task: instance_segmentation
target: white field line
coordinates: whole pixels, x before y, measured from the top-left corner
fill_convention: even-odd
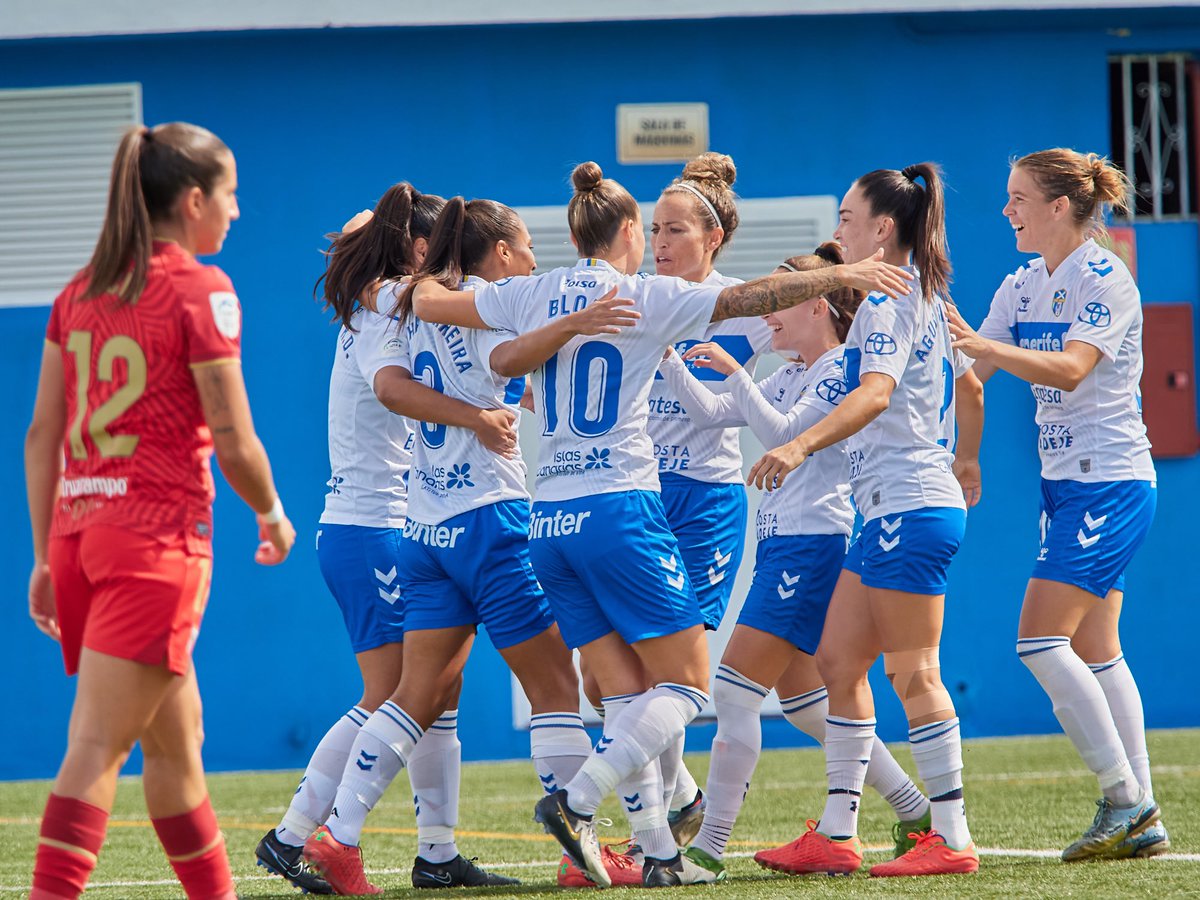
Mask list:
[[[1060,856],[1061,850],[1050,849],[978,848],[981,856],[1056,859]],[[167,886],[178,884],[176,879],[135,881],[93,881],[88,884],[88,891],[112,888]],[[558,866],[559,860],[505,863],[488,860],[487,867],[500,871],[509,870],[542,869],[553,871]],[[1146,861],[1156,864],[1160,861],[1200,862],[1200,853],[1167,853]],[[411,872],[410,867],[394,868],[372,868],[366,869],[367,875],[402,875]],[[236,882],[250,882],[280,880],[270,875],[242,875],[235,878]],[[0,885],[0,893],[16,893],[29,891],[29,886],[10,886]],[[727,853],[726,858],[751,858],[754,854],[748,851]],[[890,847],[865,847],[867,853],[878,853],[891,851]]]

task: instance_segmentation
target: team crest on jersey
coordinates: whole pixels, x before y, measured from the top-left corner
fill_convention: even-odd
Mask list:
[[[211,292],[209,296],[214,322],[218,330],[222,335],[231,340],[237,339],[240,332],[240,309],[237,296],[231,292]]]
[[[1059,289],[1054,292],[1052,306],[1052,312],[1055,317],[1059,317],[1061,314],[1067,299],[1067,293],[1066,289]]]

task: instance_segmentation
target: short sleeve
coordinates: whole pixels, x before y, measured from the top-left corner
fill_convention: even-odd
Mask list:
[[[490,367],[492,353],[503,344],[510,342],[518,337],[517,333],[504,329],[465,329],[464,334],[471,347],[471,355],[482,362],[483,366]],[[498,379],[503,380],[500,376],[494,376]]]
[[[1014,305],[1011,300],[1011,284],[1015,277],[1010,275],[996,291],[987,315],[977,332],[984,338],[1010,345],[1016,346]]]
[[[406,331],[397,321],[388,316],[364,310],[360,318],[359,331],[354,340],[354,358],[360,373],[367,385],[373,389],[375,377],[379,371],[390,366],[398,366],[413,371]]]
[[[545,315],[544,305],[535,302],[540,276],[516,276],[496,282],[479,286],[474,289],[476,310],[481,319],[491,328],[522,334],[544,325],[548,319]]]
[[[1096,347],[1111,361],[1116,359],[1127,333],[1141,312],[1140,294],[1131,280],[1121,280],[1109,285],[1100,284],[1098,290],[1091,291],[1079,301],[1076,315],[1063,339],[1063,346],[1072,341],[1081,341]]]
[[[236,360],[240,358],[240,345],[242,318],[240,302],[228,277],[217,267],[202,267],[189,274],[181,285],[183,322],[188,347],[187,359],[189,364],[196,365],[223,360]]]
[[[676,277],[660,276],[639,276],[639,282],[619,284],[618,296],[627,296],[621,291],[627,288],[635,289],[642,297],[640,308],[643,318],[637,327],[650,330],[659,335],[664,346],[688,339],[702,339],[711,320],[716,301],[724,287],[693,283]]]
[[[856,314],[854,324],[859,333],[861,354],[859,376],[874,372],[889,375],[897,385],[908,365],[914,339],[914,324],[913,305],[925,302],[918,296],[911,295],[897,300],[884,298],[879,301],[874,293],[864,301]]]
[[[954,377],[956,380],[964,375],[974,367],[975,360],[963,353],[961,350],[956,349],[952,351],[951,363],[952,363]]]

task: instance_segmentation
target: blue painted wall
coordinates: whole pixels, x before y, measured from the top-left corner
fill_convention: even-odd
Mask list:
[[[303,535],[286,567],[270,571],[253,565],[253,518],[222,483],[218,493],[214,595],[196,657],[206,704],[208,765],[216,769],[300,767],[327,724],[357,697],[358,681],[338,615],[321,582],[311,544],[327,473],[324,409],[334,333],[310,298],[325,233],[403,178],[430,192],[496,197],[512,204],[565,203],[572,164],[592,157],[642,199],[653,200],[678,167],[616,165],[614,107],[621,102],[704,101],[710,105],[711,145],[738,160],[742,196],[836,194],[867,169],[935,159],[947,170],[949,235],[957,272],[956,297],[971,319],[981,320],[996,285],[1021,261],[1001,209],[1009,157],[1051,145],[1108,150],[1106,55],[1116,52],[1200,50],[1200,13],[1162,12],[809,17],[701,22],[406,30],[390,29],[0,42],[0,88],[134,81],[143,85],[145,121],[191,120],[219,133],[238,155],[242,215],[217,262],[232,276],[245,307],[245,369],[258,427],[272,457],[280,490]],[[984,504],[971,514],[967,539],[952,572],[943,666],[968,735],[1057,731],[1049,704],[1013,654],[1017,613],[1036,543],[1037,469],[1029,392],[1000,375],[989,387]],[[0,310],[0,378],[15,399],[0,435],[0,465],[12,475],[8,500],[0,509],[1,632],[6,636],[0,717],[21,724],[22,740],[0,742],[0,779],[51,775],[62,751],[71,686],[61,672],[56,649],[26,619],[25,581],[31,560],[19,472],[47,309]],[[1142,684],[1150,726],[1200,725],[1200,698],[1182,690],[1198,595],[1184,562],[1192,554],[1190,500],[1200,495],[1200,460],[1160,463],[1160,507],[1150,541],[1130,569],[1124,643]],[[460,721],[467,758],[526,756],[528,742],[511,728],[507,682],[497,655],[481,640],[470,668]],[[1138,226],[1141,280],[1147,301],[1197,302],[1200,294],[1196,223]],[[904,735],[899,707],[880,685],[880,730],[890,740]],[[766,737],[777,746],[797,738],[776,722]],[[700,727],[690,738],[691,749],[705,749],[713,731]]]

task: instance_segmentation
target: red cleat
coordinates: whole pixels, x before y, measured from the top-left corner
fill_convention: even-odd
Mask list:
[[[979,867],[979,858],[973,842],[960,851],[949,847],[941,835],[932,831],[909,835],[917,840],[915,846],[903,855],[893,860],[873,866],[870,870],[870,875],[876,877],[911,876],[949,874],[967,874],[976,872]]]
[[[382,890],[368,881],[364,872],[361,847],[352,845],[344,845],[337,841],[327,827],[322,825],[307,840],[302,854],[312,870],[321,875],[338,895],[382,895]]]
[[[855,872],[862,864],[862,844],[856,836],[845,840],[834,840],[816,831],[817,821],[808,819],[806,832],[790,843],[781,847],[760,851],[754,855],[754,860],[763,867],[788,874],[816,874],[843,875]]]
[[[642,866],[634,857],[614,851],[611,846],[604,846],[601,851],[601,856],[605,869],[611,877],[613,886],[642,886]],[[596,883],[582,870],[571,861],[570,857],[564,854],[561,860],[556,881],[560,887],[596,887]]]

